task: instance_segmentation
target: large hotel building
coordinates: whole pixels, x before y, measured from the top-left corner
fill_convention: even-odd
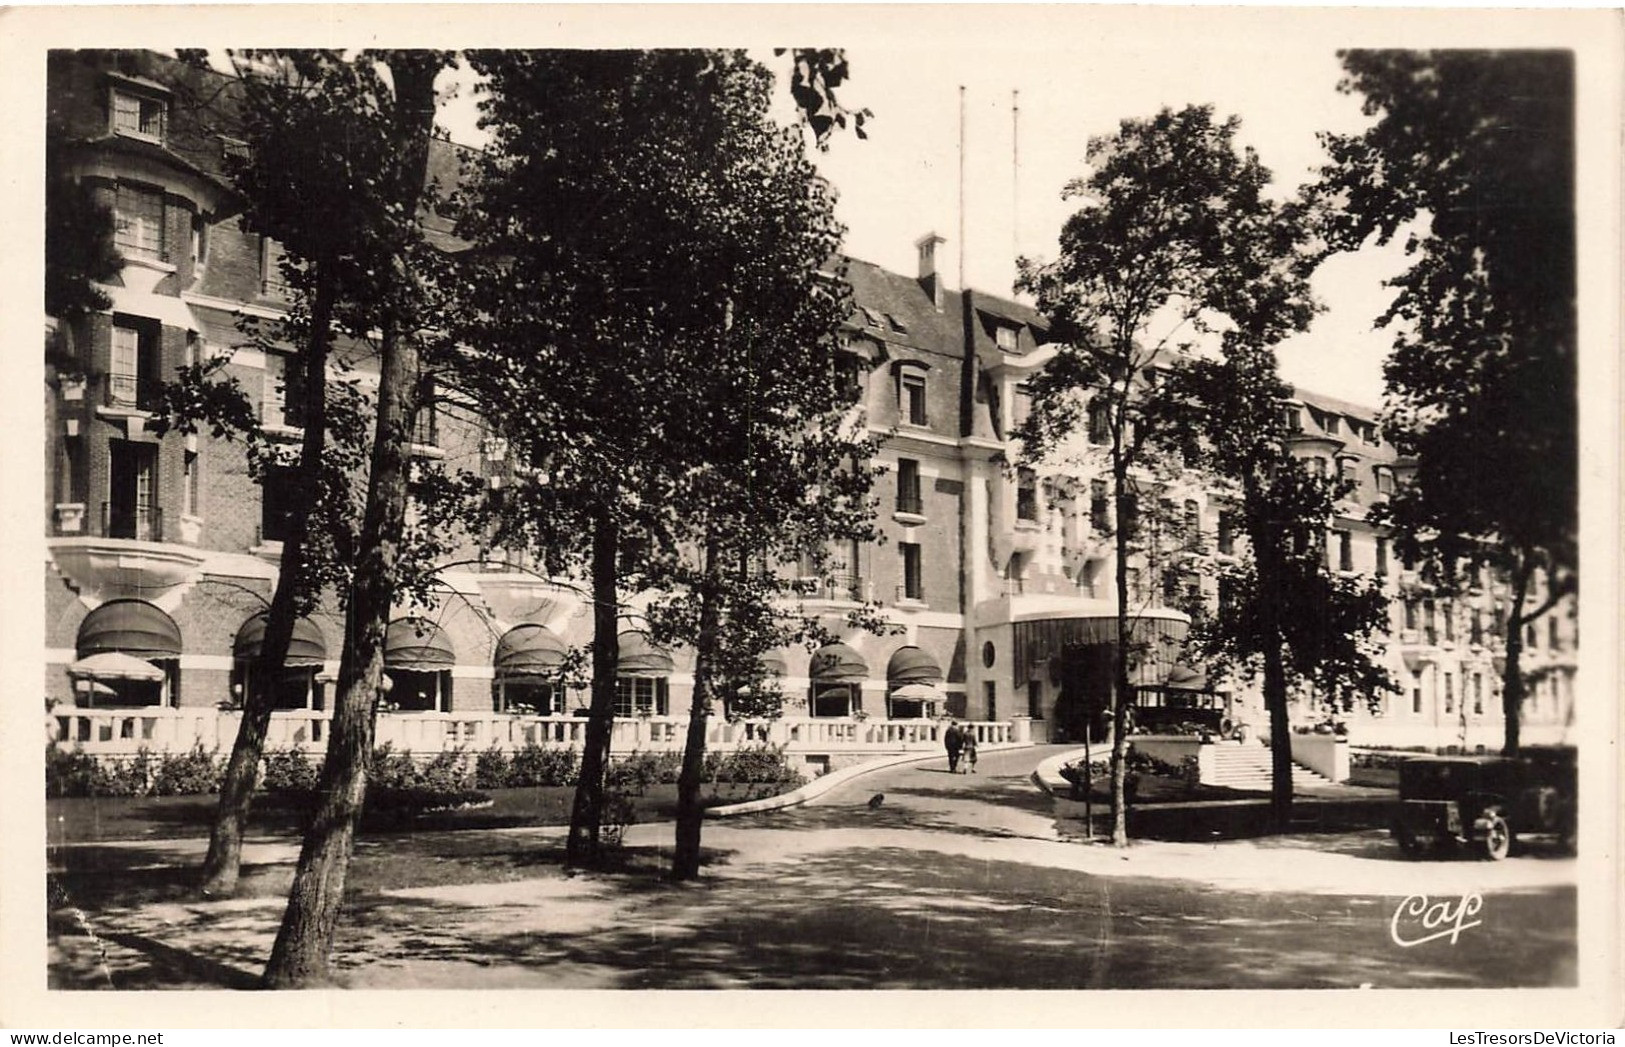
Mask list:
[[[277,470],[252,478],[241,442],[150,431],[157,385],[182,364],[226,355],[228,374],[257,396],[262,424],[296,453],[301,420],[286,391],[295,347],[252,343],[238,327],[242,317],[276,320],[287,308],[276,242],[244,228],[221,161],[238,144],[196,114],[194,73],[153,52],[55,52],[49,61],[48,102],[57,163],[112,213],[123,269],[103,286],[110,308],[72,319],[47,316],[44,696],[61,707],[168,707],[209,711],[240,696],[260,640],[291,504]],[[1041,317],[1011,299],[945,286],[936,261],[941,238],[924,236],[913,274],[846,259],[855,308],[845,329],[845,375],[858,386],[866,424],[882,436],[879,520],[884,542],[836,551],[841,568],[808,601],[835,625],[858,603],[874,601],[901,632],[883,637],[854,630],[829,649],[786,649],[771,660],[787,697],[785,717],[917,721],[949,714],[977,721],[1028,721],[1030,737],[1062,739],[1105,699],[1115,626],[1114,559],[1113,520],[1105,468],[1016,469],[1011,433],[1025,411],[1024,383],[1051,355]],[[1356,744],[1498,747],[1505,589],[1492,577],[1463,595],[1432,594],[1399,562],[1365,513],[1404,477],[1369,408],[1297,391],[1295,452],[1355,483],[1326,529],[1332,569],[1380,577],[1393,599],[1383,658],[1400,690],[1348,718]],[[513,567],[516,556],[473,548],[440,574],[441,596],[433,608],[403,608],[389,635],[390,717],[520,712],[569,717],[587,698],[553,678],[563,651],[590,641],[590,612],[579,590]],[[1235,718],[1264,724],[1255,689],[1212,679],[1179,649],[1193,613],[1213,613],[1212,563],[1235,552],[1229,513],[1217,486],[1189,473],[1175,484],[1139,494],[1153,520],[1128,567],[1141,657],[1135,681],[1148,689],[1229,690]],[[1526,742],[1569,742],[1576,638],[1572,601],[1541,619],[1524,638],[1531,685],[1524,713]],[[657,649],[635,631],[636,598],[621,643],[620,714],[658,719],[687,712],[692,653]],[[286,708],[320,709],[328,702],[344,629],[336,605],[301,620],[277,701]],[[514,468],[503,442],[470,421],[428,409],[419,420],[415,452],[505,483]],[[365,344],[343,348],[365,387],[372,360]],[[456,151],[437,141],[434,162],[452,174]],[[1305,699],[1294,714],[1305,723],[1321,717]]]

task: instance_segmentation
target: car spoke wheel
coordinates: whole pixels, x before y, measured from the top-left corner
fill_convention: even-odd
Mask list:
[[[1491,861],[1504,859],[1510,851],[1512,840],[1512,833],[1499,809],[1490,809],[1482,815],[1486,822],[1485,835],[1477,843],[1480,856]]]

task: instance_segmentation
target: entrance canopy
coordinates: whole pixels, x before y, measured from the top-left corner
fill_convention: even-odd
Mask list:
[[[833,643],[819,649],[810,660],[809,675],[813,681],[820,683],[846,682],[863,680],[868,677],[869,670],[866,662],[854,649],[844,643]]]
[[[388,625],[385,641],[385,666],[390,669],[424,672],[436,672],[451,669],[457,662],[456,652],[445,632],[438,626],[423,618],[410,617],[395,620]]]
[[[1032,679],[1055,657],[1070,648],[1113,647],[1117,642],[1117,618],[1113,615],[1089,615],[1013,622],[1014,656],[1014,677],[1017,681]],[[1151,673],[1157,684],[1165,679],[1175,663],[1189,628],[1188,618],[1175,612],[1153,612],[1138,614],[1129,620],[1130,660],[1137,674],[1142,668]]]
[[[179,628],[172,618],[159,608],[145,601],[127,598],[108,601],[90,612],[80,626],[75,649],[81,659],[104,653],[122,653],[136,659],[176,659],[181,654],[181,636]]]
[[[549,676],[557,672],[566,659],[568,647],[558,635],[545,626],[535,623],[523,623],[506,632],[499,640],[494,657],[494,668],[497,676],[506,678],[520,676],[536,677]]]
[[[673,672],[674,664],[669,653],[653,644],[645,633],[629,630],[618,635],[617,640],[618,651],[617,676],[667,677]]]
[[[903,646],[893,653],[887,665],[887,682],[890,687],[897,688],[909,685],[935,685],[942,681],[943,675],[940,667],[932,656],[917,646]]]
[[[324,637],[318,625],[307,617],[299,617],[294,620],[293,632],[284,664],[285,668],[319,668],[325,665],[327,655]],[[233,656],[236,660],[254,662],[261,656],[268,620],[268,612],[261,612],[248,619],[240,629],[233,643]]]

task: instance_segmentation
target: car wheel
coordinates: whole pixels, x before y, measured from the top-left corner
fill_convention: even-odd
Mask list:
[[[1402,852],[1408,857],[1414,858],[1419,856],[1421,852],[1421,845],[1415,834],[1404,821],[1396,819],[1391,826],[1391,834]]]
[[[1475,842],[1479,855],[1486,860],[1496,861],[1506,858],[1510,851],[1513,835],[1499,808],[1490,808],[1480,816],[1486,821],[1485,836]]]

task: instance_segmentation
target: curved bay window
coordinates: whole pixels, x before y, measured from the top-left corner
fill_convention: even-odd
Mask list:
[[[323,709],[325,705],[324,689],[319,675],[326,661],[325,638],[316,623],[306,617],[296,618],[286,658],[281,669],[271,674],[269,681],[260,679],[261,670],[259,664],[269,615],[263,611],[248,619],[240,629],[233,643],[232,695],[245,702],[257,686],[269,689],[273,709]]]
[[[903,646],[892,655],[887,667],[888,719],[909,719],[930,718],[936,715],[940,700],[939,686],[943,678],[942,672],[934,657],[916,646]]]
[[[402,618],[389,623],[385,640],[385,667],[392,685],[387,700],[401,712],[448,712],[451,696],[451,671],[457,660],[455,651],[443,629],[423,618]]]
[[[669,716],[669,677],[674,669],[670,654],[655,646],[643,632],[625,632],[617,637],[618,650],[615,716],[622,717],[656,715]]]
[[[845,717],[861,710],[861,683],[868,675],[868,665],[857,652],[846,644],[834,643],[819,649],[812,657],[809,668],[812,692],[809,701],[809,714],[815,717]]]
[[[542,624],[524,623],[510,630],[499,640],[494,658],[493,707],[496,712],[515,712],[555,715],[565,712],[565,690],[559,675],[567,654],[567,647],[560,637]]]

